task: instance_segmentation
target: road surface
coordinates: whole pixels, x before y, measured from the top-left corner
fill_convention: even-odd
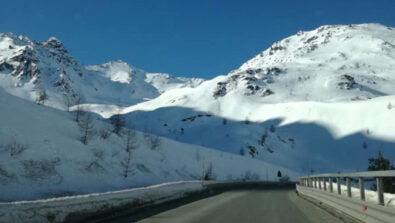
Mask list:
[[[137,222],[146,223],[203,223],[218,223],[222,222],[227,223],[257,223],[261,222],[270,223],[307,223],[311,222],[328,223],[332,223],[343,222],[315,205],[297,196],[294,190],[234,190],[222,193],[215,196],[196,201],[164,212],[139,221]],[[123,218],[114,222],[119,223],[134,222],[127,218]]]

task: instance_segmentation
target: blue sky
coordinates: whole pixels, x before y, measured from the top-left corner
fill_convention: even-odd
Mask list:
[[[270,46],[274,42],[294,34],[299,30],[310,30],[326,24],[344,24],[373,22],[395,27],[395,0],[275,0],[277,1],[249,0],[238,1],[230,0],[217,1],[213,0],[79,0],[60,1],[56,0],[2,0],[0,4],[0,32],[11,32],[28,36],[32,39],[42,41],[53,35],[61,40],[72,55],[83,64],[98,64],[113,60],[123,60],[132,65],[151,72],[164,72],[179,76],[211,78],[237,68],[244,62]]]

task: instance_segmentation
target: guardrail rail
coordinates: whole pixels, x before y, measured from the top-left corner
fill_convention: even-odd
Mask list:
[[[303,176],[299,178],[299,183],[297,186],[297,191],[303,195],[318,200],[342,213],[357,219],[363,222],[395,222],[395,208],[385,206],[384,199],[384,189],[383,179],[387,177],[395,177],[395,170],[390,170],[388,171],[373,171],[349,173],[338,173],[320,174],[308,176]],[[365,191],[365,178],[375,178],[377,189],[377,202],[370,202],[366,200]],[[352,181],[357,178],[360,186],[359,187],[360,199],[353,198],[351,188]],[[345,179],[346,191],[346,196],[342,195],[341,182],[342,178]],[[336,191],[334,188],[334,183],[336,183]]]

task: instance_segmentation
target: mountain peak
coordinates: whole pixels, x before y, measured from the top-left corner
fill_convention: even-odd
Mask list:
[[[67,51],[64,47],[61,41],[60,41],[55,37],[50,37],[49,39],[41,43],[44,47],[46,47],[56,49],[64,52],[67,53]]]
[[[363,54],[376,53],[384,46],[382,45],[395,44],[395,31],[391,27],[387,27],[383,25],[374,23],[369,24],[347,25],[325,25],[310,31],[299,31],[294,35],[274,43],[266,50],[262,52],[242,65],[238,70],[243,70],[269,67],[274,66],[280,66],[294,62],[299,59],[304,58],[303,60],[316,61],[317,56],[326,60],[331,58],[333,53],[340,52],[344,52],[352,50],[354,54],[359,53]]]

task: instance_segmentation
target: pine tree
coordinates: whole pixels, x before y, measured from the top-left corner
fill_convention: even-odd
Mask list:
[[[383,157],[382,153],[380,152],[379,151],[377,158],[369,158],[368,160],[369,162],[368,171],[390,170],[394,170],[395,169],[393,165],[391,165],[389,160]],[[395,178],[392,178],[386,177],[384,178],[383,179],[383,186],[384,192],[388,192],[390,193],[395,192],[395,187],[393,187],[393,182],[395,182]],[[377,190],[377,186],[375,183],[372,187],[373,190]]]

